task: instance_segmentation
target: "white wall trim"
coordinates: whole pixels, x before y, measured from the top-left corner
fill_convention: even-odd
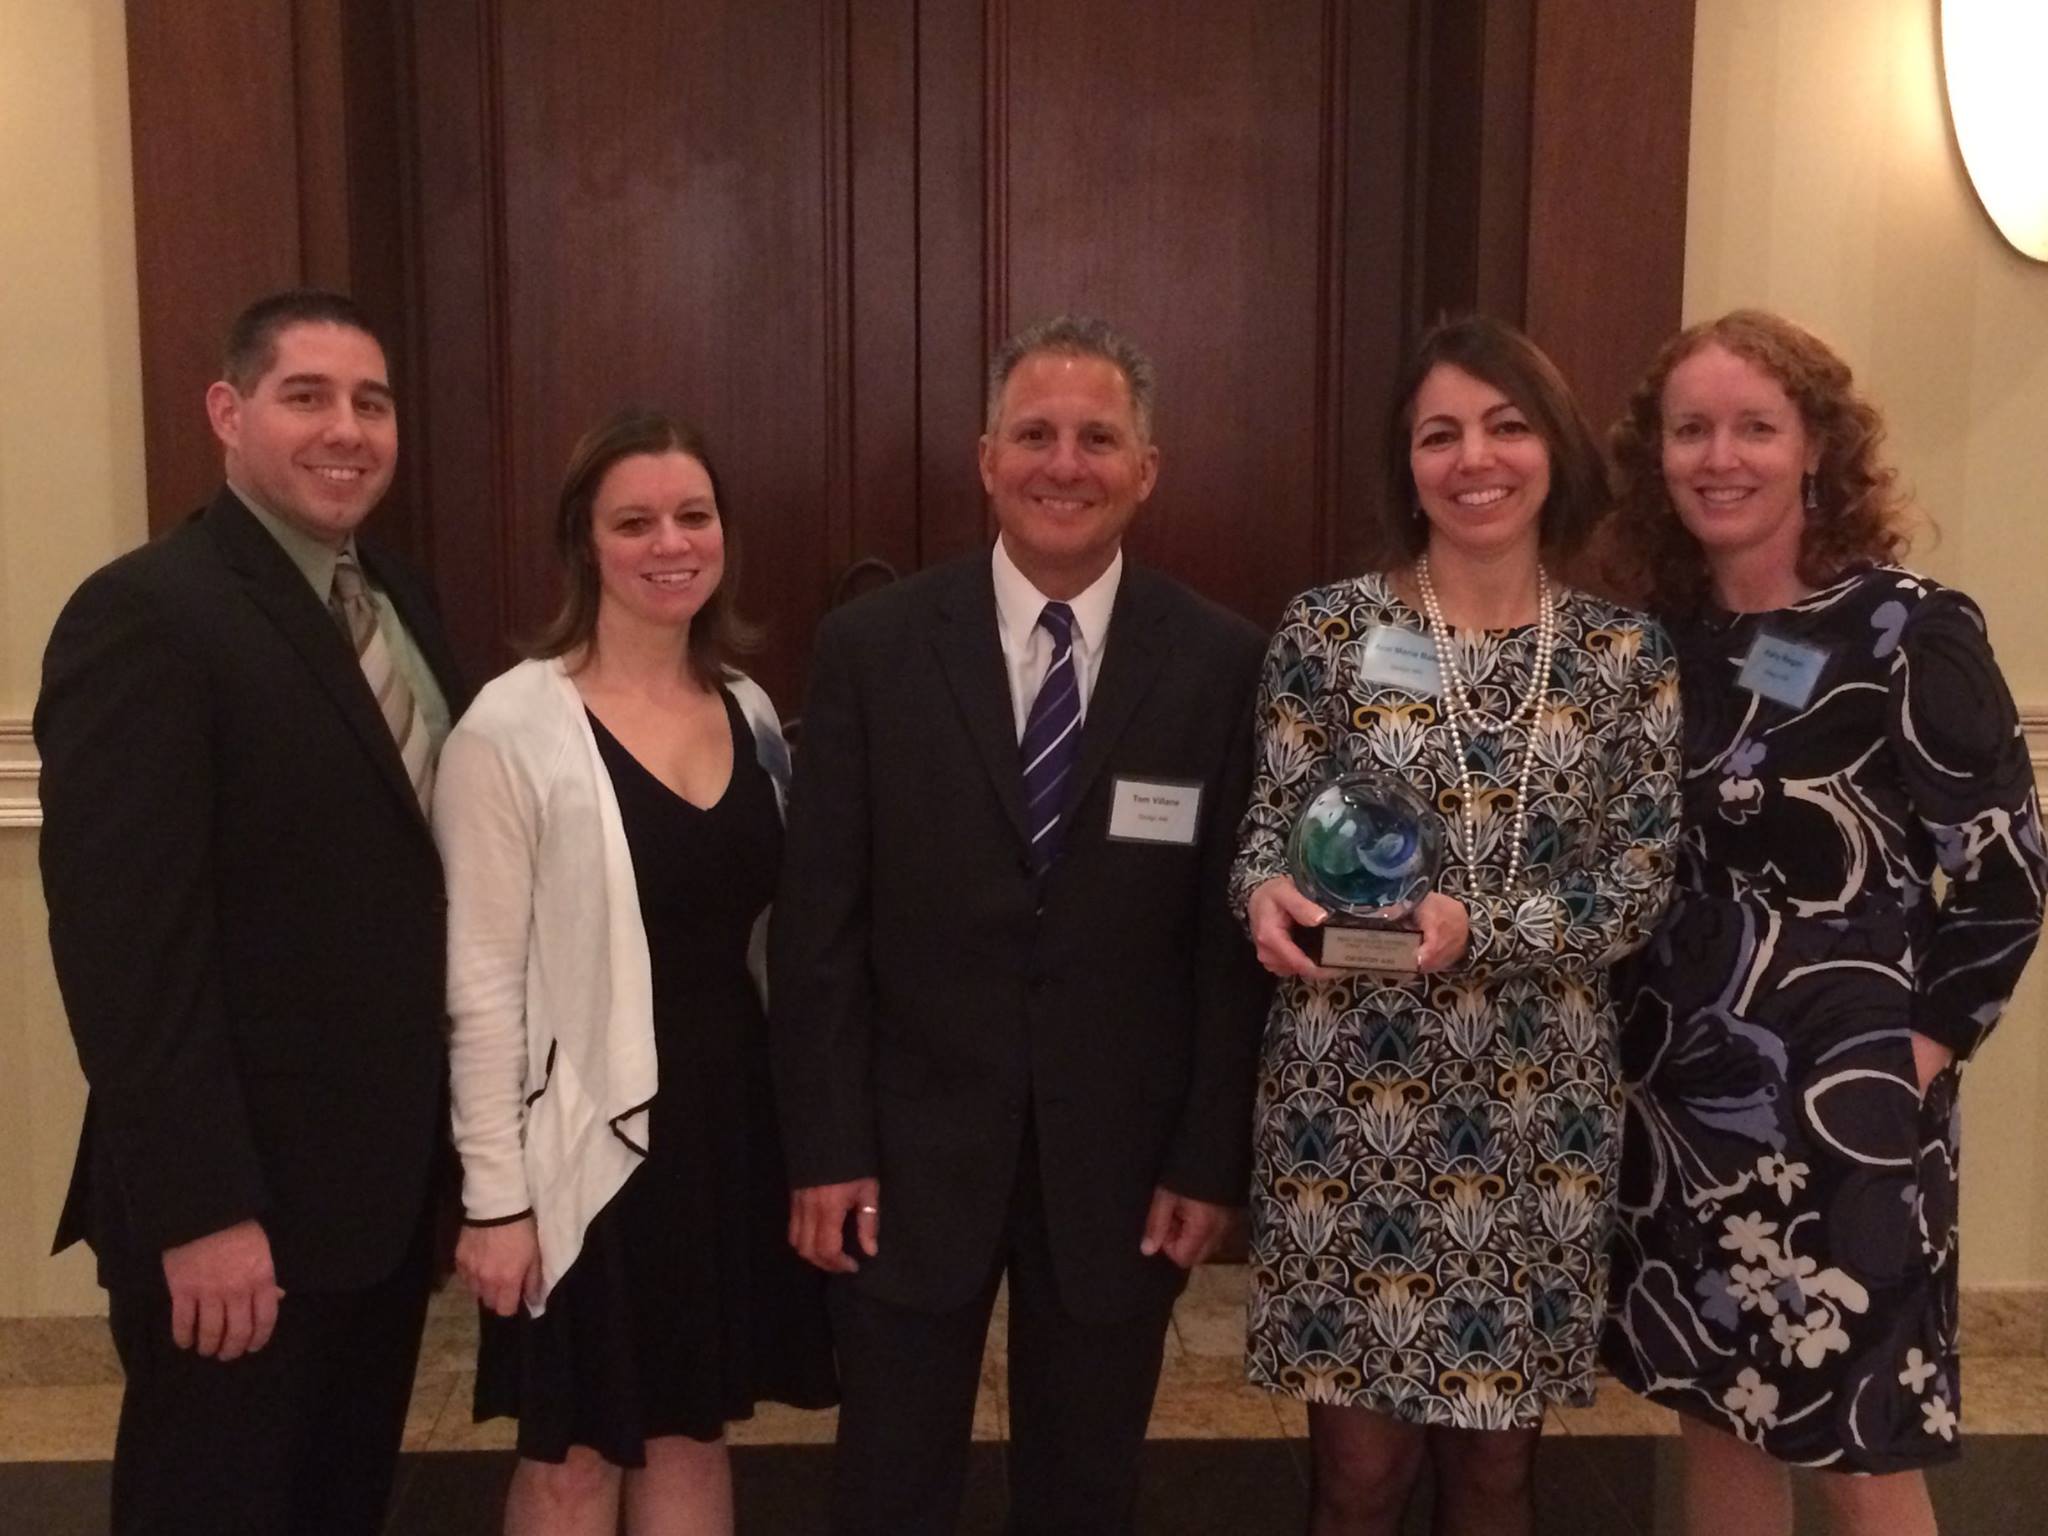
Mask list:
[[[2021,724],[2028,742],[2032,762],[2038,778],[2048,767],[2048,707],[2023,708],[2020,712]]]
[[[0,718],[0,828],[38,828],[43,823],[38,790],[40,766],[34,747],[29,720],[25,718]]]

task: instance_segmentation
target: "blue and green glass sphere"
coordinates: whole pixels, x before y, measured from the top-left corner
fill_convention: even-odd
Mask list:
[[[1388,773],[1370,770],[1347,773],[1325,784],[1310,799],[1294,823],[1288,850],[1290,872],[1300,892],[1332,912],[1391,920],[1401,919],[1432,889],[1445,847],[1443,820],[1409,783]]]

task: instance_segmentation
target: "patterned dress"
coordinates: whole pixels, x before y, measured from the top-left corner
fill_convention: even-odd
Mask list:
[[[1670,891],[1677,801],[1679,711],[1676,667],[1661,629],[1640,615],[1574,591],[1558,599],[1559,630],[1547,691],[1532,727],[1480,734],[1470,744],[1482,863],[1475,879],[1453,858],[1439,884],[1465,902],[1472,918],[1468,958],[1453,969],[1403,985],[1364,978],[1282,982],[1265,1029],[1255,1126],[1248,1375],[1255,1384],[1313,1402],[1364,1406],[1424,1424],[1480,1428],[1534,1427],[1548,1401],[1589,1399],[1603,1296],[1620,1113],[1606,967],[1650,932]],[[1376,626],[1423,635],[1426,623],[1379,576],[1310,591],[1293,602],[1269,648],[1260,697],[1259,759],[1231,891],[1241,913],[1257,885],[1285,870],[1286,835],[1300,806],[1330,774],[1373,764],[1406,776],[1448,818],[1458,813],[1457,748],[1426,676],[1401,687],[1370,660]],[[1479,707],[1500,722],[1528,688],[1536,631],[1461,632],[1457,657]],[[1511,892],[1504,887],[1516,779],[1523,752],[1534,752],[1524,872]]]
[[[1679,893],[1653,944],[1623,972],[1626,1139],[1607,1360],[1625,1385],[1796,1463],[1867,1472],[1903,1471],[1954,1455],[1958,1420],[1956,1068],[1918,1094],[1910,1032],[1927,1034],[1967,1058],[1995,1022],[2038,936],[2046,868],[2029,756],[1975,607],[1961,595],[1896,567],[1860,571],[1789,609],[1754,616],[1711,612],[1677,631],[1685,693],[1685,810]],[[1767,643],[1812,661],[1771,682],[1744,664]]]

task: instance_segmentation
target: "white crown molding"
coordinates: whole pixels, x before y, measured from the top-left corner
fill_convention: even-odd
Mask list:
[[[38,791],[40,766],[35,750],[29,721],[25,718],[0,718],[0,828],[37,828],[43,823]]]

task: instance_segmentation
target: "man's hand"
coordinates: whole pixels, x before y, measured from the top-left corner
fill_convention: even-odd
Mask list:
[[[855,1212],[857,1241],[862,1252],[872,1258],[879,1253],[879,1182],[873,1177],[834,1184],[799,1188],[791,1192],[788,1242],[804,1260],[829,1273],[855,1273],[860,1266],[844,1251],[843,1234],[846,1214]]]
[[[1185,1197],[1163,1187],[1155,1187],[1140,1250],[1146,1256],[1162,1253],[1182,1269],[1190,1269],[1213,1253],[1228,1227],[1232,1208]]]
[[[531,1305],[541,1298],[542,1276],[536,1221],[529,1214],[517,1220],[491,1225],[464,1225],[457,1240],[454,1258],[456,1272],[482,1305],[500,1317],[512,1317],[523,1300]]]
[[[266,1347],[274,1332],[283,1291],[277,1286],[267,1236],[257,1221],[251,1219],[163,1251],[162,1264],[171,1301],[171,1329],[175,1345],[226,1362]]]
[[[1954,1061],[1954,1053],[1950,1048],[1923,1034],[1913,1032],[1910,1038],[1916,1073],[1918,1093],[1924,1097],[1933,1080]]]

